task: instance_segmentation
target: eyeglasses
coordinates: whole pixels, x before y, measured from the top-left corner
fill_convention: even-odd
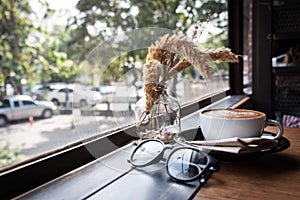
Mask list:
[[[159,161],[164,160],[163,156],[165,151],[168,150],[172,150],[168,156],[166,163],[166,167],[168,175],[173,179],[177,181],[193,181],[199,178],[206,178],[207,172],[212,171],[218,171],[219,167],[218,163],[215,159],[196,148],[190,146],[186,146],[174,147],[174,145],[165,145],[162,141],[155,139],[147,139],[149,140],[144,140],[136,147],[132,153],[129,161],[133,166],[138,167],[145,167],[155,163],[161,162]]]

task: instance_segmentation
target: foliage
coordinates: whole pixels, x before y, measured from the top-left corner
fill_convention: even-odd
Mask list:
[[[92,0],[80,0],[77,5],[77,9],[82,13],[70,19],[67,29],[71,30],[71,37],[69,43],[72,56],[76,55],[78,63],[83,60],[92,49],[105,40],[109,39],[113,36],[137,28],[158,27],[185,32],[194,23],[206,21],[209,15],[211,21],[216,26],[222,30],[221,35],[226,34],[227,21],[223,19],[226,18],[226,0],[220,0],[211,1],[207,0],[198,0],[194,1],[184,0],[179,1],[175,0],[147,0],[143,1],[135,0],[120,1],[114,0],[104,0],[100,1]],[[107,72],[102,78],[106,79],[108,74],[122,73],[115,68],[120,67],[129,68],[123,64],[128,62],[130,56],[133,62],[140,61],[144,62],[146,51],[141,51],[137,57],[131,54],[124,55],[112,63]],[[223,43],[224,46],[224,40],[217,40],[216,38],[211,41],[210,47],[215,43]]]
[[[42,82],[73,82],[75,78],[77,73],[78,65],[74,63],[68,54],[68,49],[66,45],[66,40],[69,36],[69,33],[65,31],[64,27],[55,26],[53,31],[48,36],[46,40],[42,45],[44,51],[41,53],[44,57],[47,64],[43,65],[42,72]]]
[[[52,30],[46,30],[41,24],[35,23],[34,19],[37,18],[37,13],[34,13],[30,5],[29,0],[1,0],[0,9],[0,59],[1,65],[0,86],[7,82],[11,82],[21,89],[20,81],[22,78],[26,79],[30,85],[40,82],[44,83],[58,81],[63,81],[70,82],[74,81],[79,68],[79,65],[98,44],[108,40],[119,33],[125,33],[136,28],[157,27],[186,32],[188,27],[197,22],[204,22],[210,14],[211,23],[222,30],[217,37],[213,37],[203,46],[207,47],[226,46],[226,19],[226,0],[196,0],[192,1],[186,0],[167,0],[163,1],[157,0],[147,0],[143,1],[135,0],[78,0],[77,8],[80,14],[69,18],[67,26],[54,26]],[[138,52],[134,52],[123,53],[119,58],[114,60],[107,69],[105,73],[97,70],[98,76],[102,75],[103,81],[115,80],[121,77],[125,72],[130,71],[136,62],[144,62],[147,50],[143,49]],[[50,9],[46,0],[34,0],[41,4],[45,9],[43,17],[46,19],[52,15],[55,11]],[[185,74],[192,75],[196,73],[191,71]],[[136,35],[137,39],[144,35]]]
[[[32,57],[31,50],[25,51],[29,46],[26,40],[30,32],[34,28],[28,16],[31,11],[28,1],[2,0],[0,6],[0,24],[1,22],[0,30],[1,34],[0,39],[0,53],[1,71],[4,77],[10,75],[8,74],[15,75],[16,73],[16,79],[19,80],[21,76],[25,74],[26,70],[30,67],[28,64],[28,57]]]
[[[19,158],[20,154],[20,150],[18,148],[14,148],[12,147],[7,143],[5,144],[0,146],[0,168],[6,166],[15,162]]]
[[[63,80],[74,79],[78,66],[74,65],[65,52],[68,49],[60,49],[60,45],[58,42],[63,36],[56,33],[65,31],[60,29],[49,34],[48,31],[43,28],[41,24],[35,23],[34,19],[38,18],[37,14],[33,12],[28,0],[2,0],[0,6],[0,30],[1,34],[0,39],[0,60],[1,64],[0,68],[1,74],[0,81],[0,85],[3,85],[8,82],[15,86],[18,90],[18,92],[21,92],[21,79],[27,79],[29,86],[37,82],[47,82],[57,80],[61,81]],[[36,0],[46,8],[44,19],[50,16],[54,11],[50,9],[48,3],[44,0]]]

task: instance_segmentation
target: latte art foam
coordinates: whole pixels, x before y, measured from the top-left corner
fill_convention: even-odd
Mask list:
[[[227,118],[255,118],[262,117],[266,114],[256,111],[241,109],[222,109],[216,110],[211,110],[203,112],[203,114],[210,116],[216,117]]]

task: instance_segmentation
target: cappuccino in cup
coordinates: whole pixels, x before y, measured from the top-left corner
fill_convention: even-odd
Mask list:
[[[210,110],[205,110],[200,113],[200,124],[203,135],[206,140],[216,140],[235,137],[245,138],[254,137],[260,137],[262,134],[265,127],[271,124],[277,126],[279,130],[277,134],[273,139],[278,139],[282,136],[283,132],[283,128],[280,122],[276,121],[277,120],[266,119],[266,115],[262,112],[252,110],[242,109],[214,109]]]

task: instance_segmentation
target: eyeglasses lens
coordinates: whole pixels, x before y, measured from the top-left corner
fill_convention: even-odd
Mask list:
[[[171,155],[168,161],[168,171],[171,176],[177,179],[182,180],[188,180],[193,178],[200,174],[201,174],[202,170],[207,164],[207,160],[206,156],[199,152],[192,149],[179,149]]]
[[[134,164],[139,165],[147,164],[148,163],[155,159],[161,152],[163,150],[163,146],[160,142],[156,141],[149,141],[142,144],[138,147],[136,151],[133,155],[131,160]]]

